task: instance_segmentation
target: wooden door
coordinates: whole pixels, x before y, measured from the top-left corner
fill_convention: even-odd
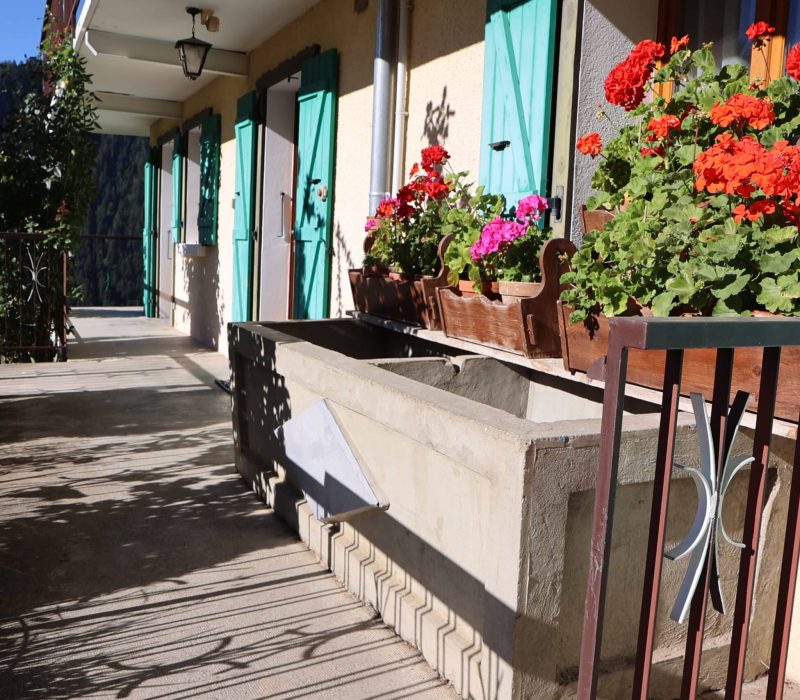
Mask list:
[[[252,314],[255,223],[256,154],[257,138],[257,93],[253,91],[242,96],[237,102],[237,118],[235,126],[235,141],[236,145],[233,250],[233,287],[232,322],[250,322]]]
[[[298,166],[295,196],[294,251],[294,317],[300,319],[328,317],[330,295],[333,188],[338,62],[338,54],[335,48],[306,60],[302,67],[300,88],[298,92],[298,137],[297,148]]]
[[[554,87],[554,69],[556,45],[557,0],[488,0],[485,33],[484,89],[482,119],[480,181],[490,193],[504,194],[508,207],[514,206],[518,199],[531,193],[546,194],[551,144],[551,117]]]

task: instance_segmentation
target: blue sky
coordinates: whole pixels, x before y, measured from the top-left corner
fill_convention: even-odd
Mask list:
[[[38,54],[38,46],[41,36],[42,21],[45,5],[45,0],[14,0],[10,2],[3,2],[3,19],[0,23],[0,60],[11,60],[22,61],[26,55],[31,56]]]

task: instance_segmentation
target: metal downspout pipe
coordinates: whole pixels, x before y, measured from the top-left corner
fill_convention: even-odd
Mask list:
[[[397,36],[397,49],[394,132],[391,190],[393,193],[398,191],[404,182],[404,167],[406,126],[408,117],[407,101],[407,81],[410,15],[412,8],[412,0],[400,0]]]
[[[390,195],[390,138],[392,122],[393,80],[395,57],[395,21],[397,14],[397,0],[379,0],[377,9],[376,30],[376,43],[373,79],[373,102],[369,210],[369,214],[373,214],[379,202]]]

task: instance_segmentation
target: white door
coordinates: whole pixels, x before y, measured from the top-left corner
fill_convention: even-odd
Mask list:
[[[259,320],[284,320],[288,317],[290,304],[290,283],[295,157],[295,129],[296,95],[300,79],[285,80],[267,90],[266,116],[264,133],[262,211],[260,230]]]

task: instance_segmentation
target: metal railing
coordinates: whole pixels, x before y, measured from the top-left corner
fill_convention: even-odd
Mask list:
[[[0,362],[39,361],[65,360],[67,345],[67,255],[55,247],[43,234],[30,233],[0,232]]]
[[[715,608],[724,608],[717,570],[716,537],[730,539],[719,521],[722,498],[735,473],[749,465],[750,475],[744,529],[729,654],[725,697],[729,700],[741,698],[754,588],[782,347],[800,345],[800,319],[707,319],[615,318],[610,321],[599,461],[579,671],[578,696],[581,700],[596,698],[610,554],[629,349],[666,351],[661,411],[648,542],[632,697],[646,700],[651,670],[663,556],[671,558],[692,554],[686,580],[673,612],[674,620],[688,615],[681,698],[696,698],[709,593]],[[705,399],[699,392],[691,395],[701,443],[701,470],[690,470],[698,491],[698,513],[688,538],[674,550],[664,553],[664,543],[685,349],[716,348],[716,357],[710,419],[706,416]],[[773,630],[767,696],[770,700],[782,698],[800,543],[800,446],[794,454],[777,605]],[[730,403],[735,352],[755,348],[761,359],[752,457],[732,457],[729,453],[750,396],[740,390]]]

